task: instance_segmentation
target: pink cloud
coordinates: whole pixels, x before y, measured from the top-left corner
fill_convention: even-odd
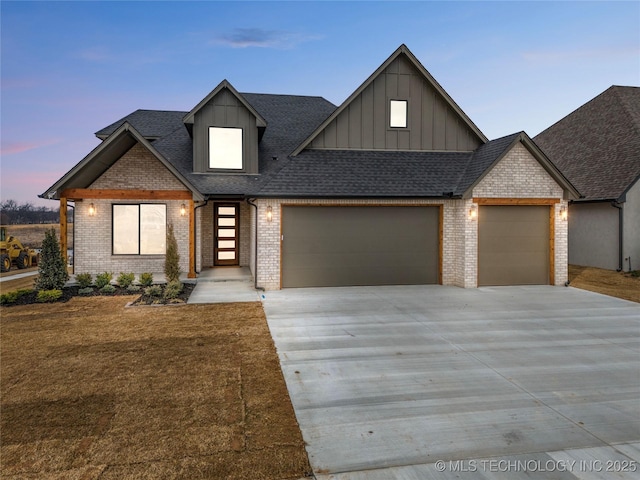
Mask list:
[[[46,146],[52,145],[58,143],[58,140],[52,139],[54,140],[46,140],[39,142],[35,141],[31,142],[9,142],[3,143],[0,149],[0,155],[5,156],[20,153],[39,148]]]

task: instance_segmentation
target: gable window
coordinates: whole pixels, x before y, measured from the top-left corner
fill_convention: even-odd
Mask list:
[[[160,204],[115,204],[113,208],[113,255],[120,255],[126,254],[133,255],[166,254],[166,204]]]
[[[239,170],[243,169],[243,132],[241,128],[209,127],[209,168],[214,169],[232,169]]]
[[[407,100],[390,100],[390,127],[395,128],[407,128]]]

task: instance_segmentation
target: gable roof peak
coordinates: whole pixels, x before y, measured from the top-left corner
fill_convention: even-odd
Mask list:
[[[372,84],[377,77],[384,73],[387,69],[399,56],[404,55],[417,71],[421,74],[425,81],[429,83],[449,106],[463,121],[482,143],[488,142],[488,139],[464,112],[420,62],[405,44],[401,44],[353,93],[301,144],[292,152],[292,156],[296,156],[303,150],[339,115],[368,87]]]
[[[185,116],[183,120],[184,124],[193,124],[197,112],[201,109],[212,99],[216,96],[223,90],[227,90],[241,102],[245,108],[249,110],[251,114],[255,116],[257,125],[259,127],[266,127],[267,123],[265,119],[247,101],[241,93],[239,93],[227,79],[223,79],[216,87],[189,112]]]

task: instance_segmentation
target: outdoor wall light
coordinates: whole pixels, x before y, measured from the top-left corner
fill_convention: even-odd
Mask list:
[[[468,216],[470,220],[474,220],[477,219],[478,213],[478,208],[476,204],[472,204],[470,207],[469,211]]]
[[[94,203],[91,203],[89,206],[88,212],[89,216],[95,216],[96,214],[96,209]]]
[[[560,207],[559,214],[561,220],[566,221],[567,221],[568,217],[568,212],[567,207],[563,205],[563,206]]]
[[[272,222],[273,216],[272,206],[267,206],[266,211],[266,218],[268,222]]]
[[[180,215],[184,217],[185,216],[186,216],[187,209],[185,204],[183,203],[180,208]]]

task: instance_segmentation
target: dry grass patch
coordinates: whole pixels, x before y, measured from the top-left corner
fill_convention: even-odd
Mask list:
[[[6,224],[7,236],[12,235],[19,239],[23,245],[32,248],[41,248],[45,236],[45,232],[53,228],[59,240],[60,226],[59,222],[54,224],[29,224],[7,225]],[[73,248],[73,223],[67,223],[67,242],[68,248]]]
[[[261,304],[195,305],[175,307],[123,308],[133,297],[74,298],[65,304],[19,306],[2,310],[1,386],[1,478],[73,479],[182,478],[274,479],[301,478],[311,471]]]
[[[603,294],[636,302],[640,302],[640,278],[631,276],[629,273],[619,272],[591,267],[569,265],[569,277],[571,286]]]

